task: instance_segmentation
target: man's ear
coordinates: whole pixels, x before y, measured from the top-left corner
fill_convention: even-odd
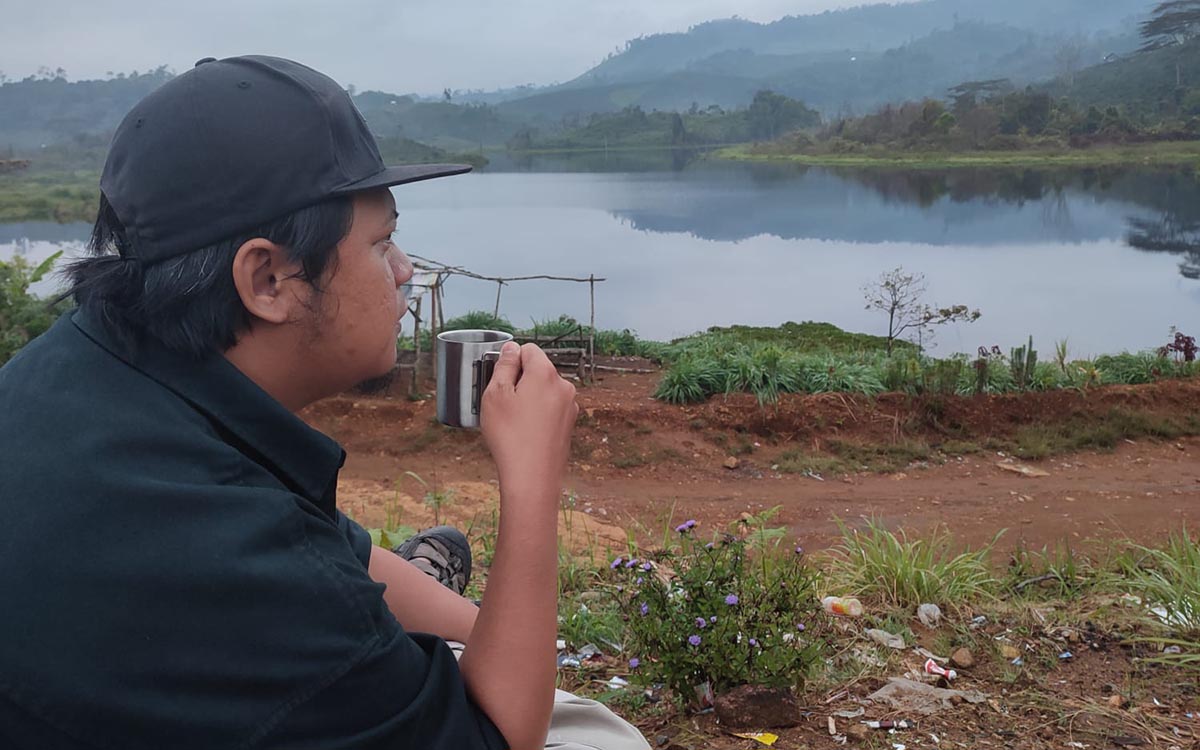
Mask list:
[[[296,283],[305,283],[294,276],[301,270],[300,265],[289,259],[284,247],[263,238],[254,238],[242,244],[236,252],[232,266],[233,281],[243,306],[252,317],[269,323],[282,324],[294,318],[295,308],[303,302],[297,296]]]

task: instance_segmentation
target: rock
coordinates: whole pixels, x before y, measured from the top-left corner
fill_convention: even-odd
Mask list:
[[[737,469],[740,464],[740,462],[738,458],[732,456],[728,456],[724,461],[723,466],[728,469],[733,470]]]
[[[848,727],[846,734],[853,739],[860,741],[866,740],[870,732],[869,728],[865,725],[860,723],[858,724],[854,724]]]
[[[790,690],[783,688],[772,688],[750,685],[742,685],[723,692],[715,698],[714,706],[716,715],[720,723],[733,728],[754,729],[792,727],[800,724],[800,710],[797,700]]]
[[[999,647],[1000,655],[1007,660],[1011,660],[1020,657],[1020,651],[1015,647],[1009,644],[1001,644]]]
[[[996,466],[1003,470],[1018,474],[1025,477],[1036,478],[1051,476],[1047,471],[1026,465],[1000,462]]]
[[[959,669],[968,669],[974,666],[975,660],[970,650],[964,647],[954,650],[949,660],[953,666]]]
[[[1122,709],[1127,705],[1128,701],[1123,695],[1115,694],[1110,696],[1107,701],[1110,706],[1116,709]]]

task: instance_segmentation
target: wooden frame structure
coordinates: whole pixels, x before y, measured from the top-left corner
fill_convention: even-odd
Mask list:
[[[507,277],[491,276],[476,273],[459,266],[453,266],[408,252],[416,271],[433,274],[433,282],[412,285],[429,290],[430,304],[429,323],[432,341],[436,341],[439,330],[445,327],[444,308],[444,283],[455,276],[496,283],[497,288],[493,315],[498,317],[503,287],[511,282],[541,280],[589,284],[589,327],[587,339],[587,368],[584,367],[581,356],[577,372],[582,381],[586,374],[586,382],[594,382],[596,369],[595,360],[595,284],[607,281],[592,274],[585,278],[549,275],[543,274]],[[413,337],[416,354],[410,387],[410,393],[416,393],[419,373],[421,351],[422,297],[417,297],[415,310],[410,306],[414,321]],[[435,344],[431,353],[433,373],[437,371],[437,350]]]

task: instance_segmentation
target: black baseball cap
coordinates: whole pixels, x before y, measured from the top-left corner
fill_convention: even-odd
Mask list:
[[[127,114],[115,133],[100,180],[100,189],[123,224],[134,256],[147,263],[179,255],[258,227],[278,217],[334,196],[469,172],[469,165],[437,164],[385,166],[369,128],[345,90],[329,77],[292,60],[256,55],[222,59],[206,58],[145,97]]]

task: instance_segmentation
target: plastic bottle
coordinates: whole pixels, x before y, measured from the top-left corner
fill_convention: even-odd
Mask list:
[[[855,617],[862,616],[864,610],[860,601],[855,598],[848,598],[829,596],[822,599],[822,606],[825,612],[836,615]]]

